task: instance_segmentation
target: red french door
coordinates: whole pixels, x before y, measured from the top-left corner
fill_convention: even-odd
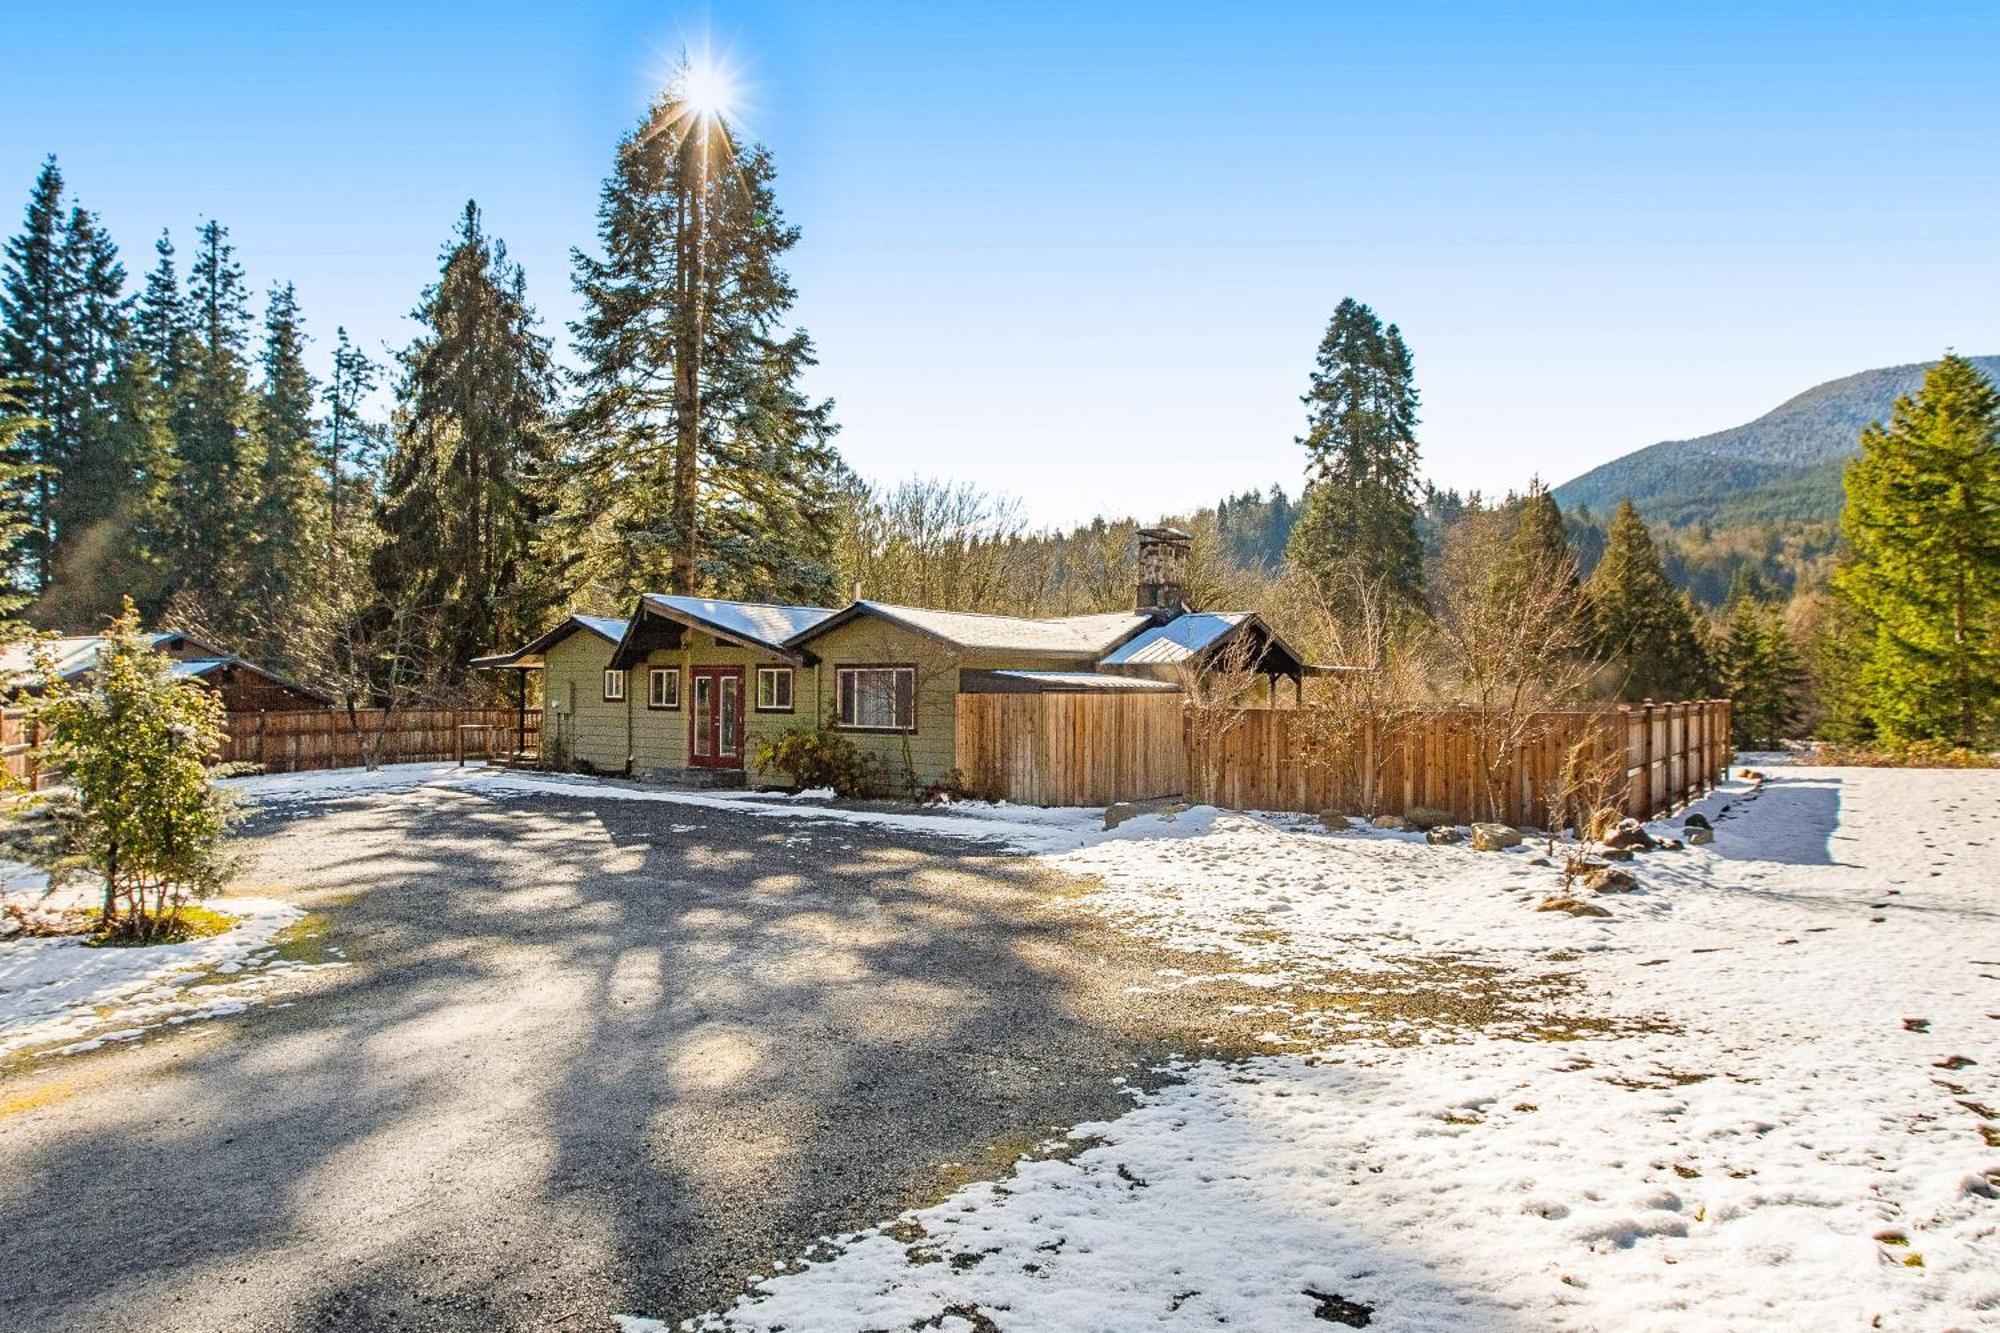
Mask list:
[[[689,759],[692,766],[718,768],[743,768],[743,703],[745,672],[742,667],[691,667],[690,671],[691,703],[689,714]]]

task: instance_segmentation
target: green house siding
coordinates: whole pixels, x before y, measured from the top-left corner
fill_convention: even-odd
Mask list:
[[[744,767],[761,743],[796,725],[813,725],[812,669],[795,666],[767,651],[747,649],[697,631],[689,631],[681,648],[656,650],[648,655],[644,666],[633,668],[635,770],[642,775],[658,770],[670,772],[688,766],[692,692],[687,674],[692,667],[739,667],[743,673]],[[786,713],[755,710],[758,667],[792,667],[794,711]],[[672,668],[679,673],[680,706],[675,709],[650,709],[650,669],[656,667]]]
[[[571,761],[582,761],[601,771],[623,771],[630,751],[629,712],[633,687],[629,680],[626,702],[608,702],[603,699],[603,676],[614,646],[594,633],[579,630],[548,649],[544,657],[545,726],[550,727],[552,743],[567,748]]]

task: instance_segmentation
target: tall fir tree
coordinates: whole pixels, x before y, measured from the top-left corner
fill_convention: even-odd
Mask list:
[[[244,275],[222,225],[212,220],[202,224],[190,266],[186,300],[188,360],[177,379],[173,420],[177,473],[173,500],[177,586],[224,634],[240,633],[252,608],[243,598],[255,558],[252,512],[257,484],[256,413],[248,354],[250,319]]]
[[[1888,424],[1874,423],[1862,433],[1860,454],[1848,465],[1842,531],[1845,549],[1833,586],[1855,616],[1868,649],[1858,672],[1859,708],[1881,735],[1894,740],[1943,740],[1963,746],[1990,745],[2000,736],[2000,392],[1965,359],[1950,353],[1928,371],[1919,393],[1896,401]]]
[[[31,452],[22,439],[40,424],[22,410],[20,393],[26,386],[20,381],[0,381],[0,618],[10,618],[30,601],[34,595],[32,542],[36,529],[34,506],[34,463],[22,460],[31,458]]]
[[[52,157],[46,162],[32,190],[22,233],[8,242],[0,285],[0,373],[23,382],[26,405],[39,424],[16,439],[20,460],[33,466],[34,532],[31,555],[37,590],[46,588],[65,558],[62,548],[67,533],[90,545],[95,531],[119,500],[100,464],[113,377],[129,326],[129,303],[124,294],[124,270],[115,247],[96,215],[80,207],[65,207],[62,173]]]
[[[243,591],[269,613],[279,613],[324,589],[324,572],[319,561],[324,548],[325,512],[319,478],[318,387],[306,364],[306,337],[294,287],[288,283],[272,289],[267,300],[255,416],[257,474],[249,515],[256,556]],[[252,641],[250,647],[267,655],[281,649],[282,641]]]
[[[1512,525],[1498,577],[1503,588],[1551,578],[1558,580],[1568,598],[1580,597],[1580,579],[1561,511],[1546,486],[1536,479],[1531,482],[1527,493],[1510,504]]]
[[[554,381],[548,341],[537,331],[521,268],[509,260],[503,242],[485,236],[476,204],[468,203],[457,230],[444,249],[440,279],[425,291],[414,316],[423,331],[401,355],[396,437],[386,468],[382,516],[384,542],[376,557],[376,580],[398,604],[433,608],[439,657],[459,666],[477,653],[533,633],[552,599],[552,590],[530,570],[531,546],[554,453]]]
[[[1423,547],[1418,533],[1417,428],[1418,398],[1411,355],[1396,325],[1385,326],[1371,308],[1349,297],[1340,303],[1321,341],[1307,394],[1308,432],[1297,441],[1307,450],[1309,480],[1288,550],[1289,558],[1322,577],[1343,569],[1357,572],[1370,583],[1381,582],[1408,606],[1420,605],[1423,586]]]
[[[380,382],[381,369],[362,349],[352,343],[344,326],[337,329],[331,372],[325,391],[325,430],[322,449],[328,519],[328,564],[335,578],[344,578],[373,547],[375,489],[372,483],[386,442],[382,425],[366,416],[365,404]]]
[[[1597,649],[1617,673],[1622,698],[1668,700],[1689,698],[1706,691],[1708,671],[1691,602],[1667,577],[1656,543],[1629,498],[1622,502],[1608,531],[1606,548],[1584,589],[1594,623]]]
[[[809,400],[798,382],[815,357],[807,334],[784,326],[796,293],[780,262],[799,237],[777,209],[769,153],[739,145],[718,118],[697,112],[675,87],[661,96],[637,129],[622,140],[598,210],[600,256],[576,254],[573,277],[585,310],[572,329],[582,366],[576,378],[579,398],[568,420],[567,474],[553,534],[573,590],[607,599],[647,588],[800,601],[830,598],[837,456],[831,402]]]

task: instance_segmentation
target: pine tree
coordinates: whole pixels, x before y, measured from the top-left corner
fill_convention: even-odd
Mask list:
[[[1289,548],[1290,558],[1323,578],[1340,568],[1354,571],[1367,583],[1382,581],[1408,605],[1421,603],[1424,550],[1418,533],[1417,424],[1418,393],[1413,383],[1413,359],[1396,325],[1384,326],[1371,308],[1348,297],[1340,303],[1320,344],[1307,395],[1308,431],[1299,441],[1309,455],[1309,479]]]
[[[401,604],[437,608],[438,652],[445,662],[460,664],[479,652],[532,633],[549,605],[550,591],[528,575],[529,550],[552,457],[554,385],[547,340],[537,332],[521,269],[508,259],[504,244],[483,234],[477,205],[468,203],[458,228],[444,250],[440,280],[426,290],[415,314],[424,331],[401,355],[396,438],[386,471],[383,511],[384,544],[376,557],[377,580]]]
[[[211,220],[201,227],[187,287],[188,360],[178,379],[173,423],[177,470],[174,500],[175,556],[179,585],[226,633],[243,628],[242,613],[252,610],[242,598],[254,556],[251,512],[257,477],[254,430],[256,406],[250,387],[249,317],[243,272],[223,226]]]
[[[329,542],[328,557],[337,577],[353,566],[353,558],[366,545],[356,540],[362,529],[372,528],[370,479],[377,469],[385,439],[381,426],[365,417],[362,406],[379,382],[380,367],[350,340],[345,326],[336,330],[336,347],[325,395],[326,417],[323,462],[326,479]]]
[[[2000,731],[2000,392],[1963,358],[1948,354],[1929,371],[1918,394],[1896,401],[1889,424],[1874,423],[1862,433],[1860,455],[1848,466],[1842,532],[1847,546],[1835,578],[1836,591],[1858,616],[1868,648],[1858,679],[1861,708],[1882,735],[1893,740],[1946,740],[1962,746],[1988,745]]]
[[[10,617],[29,602],[33,596],[32,544],[36,529],[34,505],[34,463],[21,461],[32,456],[21,440],[40,424],[22,411],[19,393],[24,386],[21,381],[0,381],[0,617]]]
[[[1786,627],[1768,606],[1749,596],[1733,602],[1715,645],[1715,669],[1721,691],[1732,700],[1732,744],[1746,748],[1770,748],[1793,734],[1801,718],[1806,677],[1801,658]]]
[[[1538,480],[1531,481],[1527,494],[1511,502],[1512,528],[1497,576],[1503,590],[1519,590],[1525,583],[1553,578],[1559,582],[1566,596],[1574,600],[1580,596],[1580,580],[1562,515],[1548,488]]]
[[[164,230],[155,243],[156,265],[149,271],[133,322],[133,340],[138,349],[145,353],[161,383],[171,391],[192,359],[189,315],[180,288],[175,252],[170,233]]]
[[[1702,692],[1708,675],[1691,602],[1668,578],[1651,534],[1629,499],[1622,502],[1607,533],[1607,546],[1584,590],[1593,615],[1597,650],[1620,672],[1622,698],[1668,700],[1688,698]]]
[[[255,414],[256,450],[259,466],[249,515],[257,553],[245,591],[265,612],[279,614],[322,589],[324,574],[317,560],[324,548],[324,512],[318,478],[319,446],[316,412],[318,387],[306,366],[304,330],[294,288],[289,283],[272,289],[267,302]],[[258,642],[251,646],[267,654],[279,650],[276,642]]]
[[[776,207],[771,159],[762,148],[740,148],[719,120],[697,113],[670,89],[621,143],[598,210],[601,256],[575,256],[575,283],[585,311],[572,327],[581,360],[580,398],[568,421],[570,456],[555,533],[567,559],[569,586],[619,595],[646,588],[807,601],[831,596],[836,467],[830,403],[807,400],[798,381],[815,357],[807,334],[783,327],[796,293],[779,263],[799,237]]]
[[[111,380],[128,328],[129,307],[123,292],[125,274],[115,247],[95,215],[77,206],[64,210],[62,176],[53,158],[46,162],[32,192],[23,233],[8,243],[4,279],[0,279],[0,373],[24,381],[26,404],[40,424],[16,441],[25,461],[33,464],[34,527],[33,562],[37,589],[46,588],[66,558],[62,548],[67,530],[87,544],[118,498],[104,484],[95,447],[103,437]]]

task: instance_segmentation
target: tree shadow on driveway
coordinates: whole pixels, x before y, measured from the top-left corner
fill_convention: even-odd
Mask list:
[[[0,1325],[28,1329],[603,1328],[614,1311],[675,1318],[727,1303],[774,1258],[937,1197],[967,1176],[997,1174],[1013,1151],[1058,1128],[1125,1109],[1114,1079],[1210,1036],[1191,1001],[1132,995],[1128,983],[1158,955],[1066,911],[1034,863],[858,825],[583,796],[502,798],[435,790],[269,813],[257,822],[257,877],[286,886],[308,906],[331,903],[348,966],[316,974],[297,1004],[36,1071],[55,1100],[0,1120],[0,1230],[9,1280],[0,1296]]]

